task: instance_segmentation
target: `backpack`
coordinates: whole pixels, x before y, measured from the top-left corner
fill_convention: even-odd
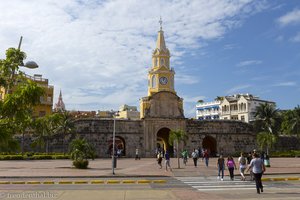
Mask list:
[[[245,165],[246,163],[246,158],[245,157],[241,157],[240,163],[241,165]]]

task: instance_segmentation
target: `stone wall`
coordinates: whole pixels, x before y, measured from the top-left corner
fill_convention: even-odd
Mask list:
[[[248,152],[252,150],[256,147],[255,140],[255,136],[252,126],[246,123],[235,121],[215,120],[209,121],[187,120],[186,131],[189,136],[189,141],[185,147],[191,151],[194,148],[202,147],[206,143],[212,143],[211,147],[210,147],[213,155],[220,154],[228,155],[243,151]]]
[[[296,150],[300,150],[300,137],[292,136],[286,136],[280,135],[278,139],[272,150],[275,151],[283,151]]]

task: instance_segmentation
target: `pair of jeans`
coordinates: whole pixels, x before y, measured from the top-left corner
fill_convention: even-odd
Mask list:
[[[210,159],[205,157],[205,162],[207,168],[208,166],[209,160]]]
[[[197,158],[193,158],[195,168],[197,165]]]
[[[256,187],[257,190],[264,188],[263,187],[261,179],[262,177],[262,173],[253,173],[255,179]]]
[[[218,166],[218,177],[220,177],[220,172],[222,176],[221,175],[222,180],[224,176],[224,167],[222,167]]]
[[[234,168],[230,168],[232,167],[228,168],[230,175],[231,180],[235,179],[234,178]]]

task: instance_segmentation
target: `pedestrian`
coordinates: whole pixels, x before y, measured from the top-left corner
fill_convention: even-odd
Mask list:
[[[262,160],[257,153],[253,153],[253,159],[251,161],[249,166],[248,167],[247,172],[251,169],[252,169],[255,180],[257,192],[257,194],[259,194],[264,191],[263,190],[262,180],[261,182],[262,175],[265,171],[265,166]]]
[[[245,175],[244,173],[246,168],[247,168],[247,162],[243,152],[242,152],[239,158],[238,157],[239,169],[241,176],[241,180],[244,181],[246,180]]]
[[[168,171],[168,166],[171,172],[172,170],[172,169],[170,165],[170,156],[168,151],[166,151],[165,156],[165,161],[166,171]]]
[[[221,154],[217,161],[218,175],[218,181],[220,178],[220,174],[221,176],[221,181],[223,181],[224,176],[225,162],[225,161],[222,155]]]
[[[183,161],[183,162],[185,166],[188,161],[188,153],[186,149],[185,150],[184,149],[182,153]]]
[[[198,152],[195,148],[191,155],[193,159],[194,165],[196,167],[197,167],[198,153],[196,152]]]
[[[161,170],[162,168],[162,163],[163,155],[161,151],[160,150],[157,154],[157,160],[158,164],[160,167]]]
[[[234,180],[234,169],[236,169],[236,165],[232,156],[228,156],[226,165],[227,165],[230,175],[230,179],[233,180]]]
[[[138,160],[139,159],[140,161],[139,150],[140,149],[136,148],[135,155],[135,160]]]
[[[204,152],[203,156],[205,161],[206,167],[208,167],[209,161],[209,153],[207,149],[204,151]]]

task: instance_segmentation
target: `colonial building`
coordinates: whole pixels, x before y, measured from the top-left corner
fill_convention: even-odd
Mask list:
[[[196,119],[201,120],[213,120],[220,119],[221,110],[220,107],[221,101],[215,101],[211,102],[198,102],[196,105]]]
[[[52,113],[53,101],[53,95],[54,87],[51,85],[49,85],[48,79],[43,78],[42,75],[38,74],[34,74],[34,76],[29,76],[31,75],[24,74],[25,78],[29,79],[33,81],[38,84],[38,86],[42,87],[44,90],[45,91],[44,96],[41,96],[40,99],[40,103],[33,108],[33,117],[40,117],[51,114]],[[1,100],[5,98],[5,88],[0,88],[0,100]],[[12,92],[13,92],[15,88],[12,88]]]
[[[221,117],[219,118],[226,120],[239,120],[247,123],[255,120],[255,116],[256,108],[261,104],[266,104],[264,103],[275,105],[275,103],[274,102],[260,99],[257,97],[250,94],[234,94],[236,95],[229,96],[225,96],[224,99],[220,105],[221,109]]]
[[[239,120],[248,123],[255,120],[255,116],[256,108],[261,104],[267,103],[270,104],[275,105],[275,103],[271,101],[263,100],[256,96],[249,94],[235,94],[230,96],[219,97],[219,100],[211,102],[198,102],[196,105],[196,119],[201,120],[213,120],[217,119],[230,120]]]
[[[125,104],[123,105],[119,108],[118,115],[117,114],[116,118],[125,119],[129,119],[136,120],[140,119],[140,112],[138,111],[136,106],[129,106]]]

